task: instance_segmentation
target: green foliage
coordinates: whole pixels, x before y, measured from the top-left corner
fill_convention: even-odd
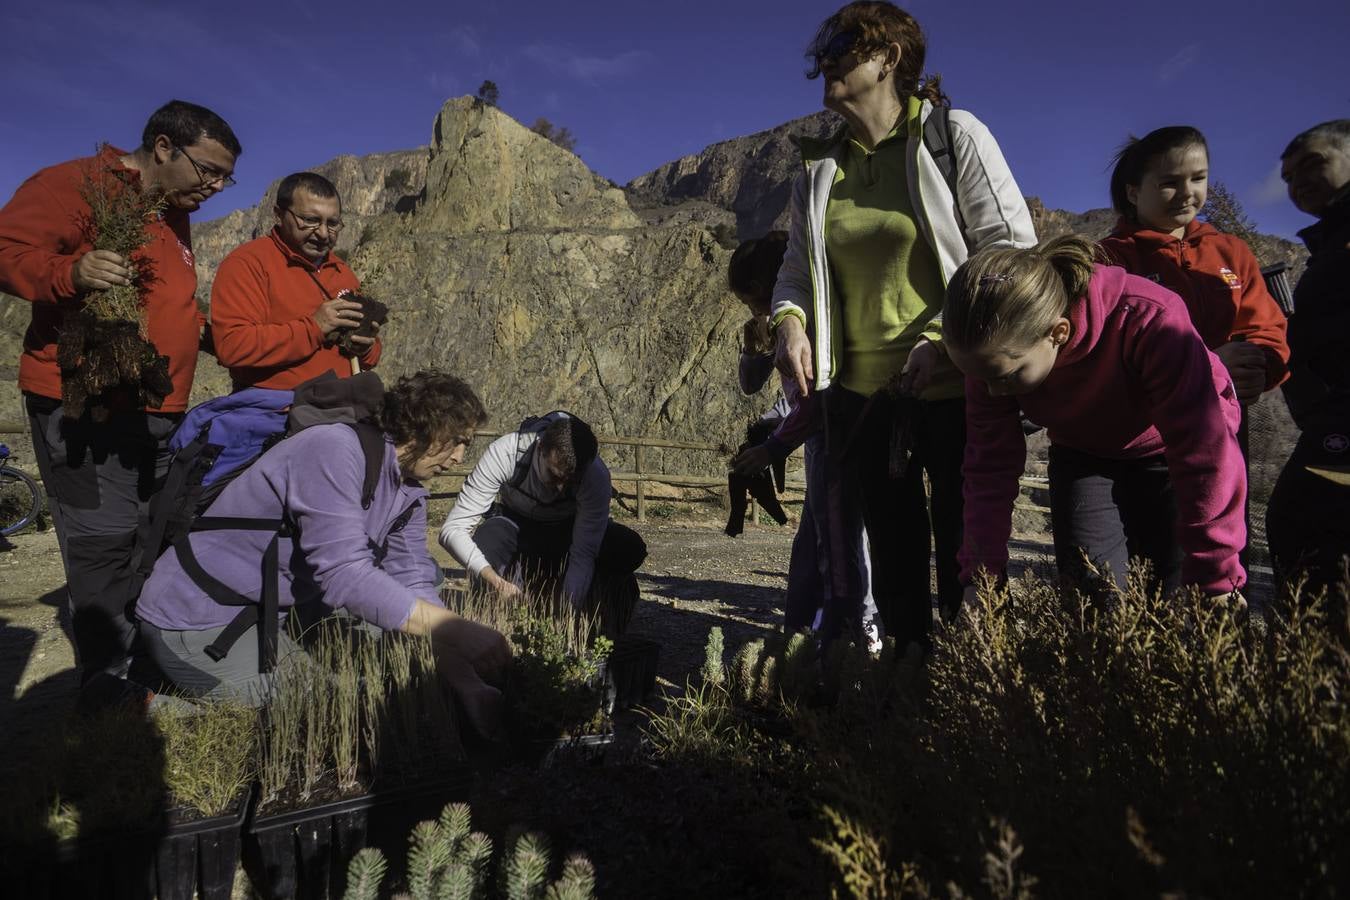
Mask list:
[[[261,739],[257,764],[263,807],[272,806],[285,797],[294,802],[307,803],[321,790],[348,796],[369,786],[378,778],[405,780],[438,770],[448,759],[462,757],[452,700],[438,673],[429,639],[391,633],[376,639],[360,632],[338,617],[327,617],[306,637],[309,653],[292,655],[277,668],[270,702],[259,713]]]
[[[155,724],[164,739],[165,780],[174,801],[192,808],[207,818],[225,814],[239,799],[252,780],[255,762],[256,722],[254,711],[241,705],[228,702],[205,702],[191,711],[168,711],[156,717]]]
[[[124,171],[100,168],[86,172],[81,194],[91,211],[80,222],[82,232],[94,249],[111,251],[129,260],[151,240],[146,226],[162,213],[167,206],[162,195],[134,187]],[[85,309],[101,320],[144,322],[143,286],[153,274],[142,264],[131,266],[136,275],[131,285],[121,285],[88,294],[85,298]]]
[[[708,681],[673,699],[645,727],[656,761],[740,782],[753,778],[814,799],[818,820],[806,835],[834,875],[837,893],[865,897],[974,895],[997,897],[1127,895],[1330,895],[1350,877],[1350,636],[1325,597],[1300,602],[1279,615],[1250,616],[1238,601],[1213,601],[1192,592],[1164,598],[1147,590],[1138,572],[1113,602],[1097,604],[1035,579],[983,586],[979,600],[935,633],[930,653],[887,644],[880,656],[838,641],[826,653],[815,688],[805,689],[808,654],[796,637],[749,643],[735,654],[724,687]]]
[[[733,660],[731,675],[731,683],[737,697],[743,702],[750,702],[755,696],[759,680],[760,665],[765,645],[763,640],[755,640],[744,645],[737,652]]]
[[[470,806],[463,803],[451,803],[446,806],[442,812],[439,823],[446,840],[449,842],[452,852],[456,852],[462,843],[469,837],[472,827]]]
[[[415,826],[409,844],[407,893],[410,900],[483,900],[490,896],[490,874],[493,845],[488,835],[471,831],[471,812],[466,804],[449,804],[436,821],[424,821]],[[530,832],[519,837],[501,865],[498,895],[509,900],[542,900],[546,897],[561,900],[593,900],[596,874],[589,860],[577,853],[565,861],[559,879],[550,885],[551,853],[546,837]],[[374,848],[360,851],[348,866],[348,888],[343,900],[372,900],[378,896],[386,868],[384,857]]]
[[[575,153],[576,138],[568,127],[556,126],[546,118],[539,116],[531,127],[532,131],[549,140],[565,150]]]
[[[348,873],[347,888],[343,896],[344,900],[378,900],[380,886],[387,870],[387,864],[381,852],[374,848],[365,848],[357,852],[349,864]]]
[[[573,854],[565,860],[560,878],[549,889],[547,893],[548,900],[584,900],[595,895],[596,876],[594,868],[588,858],[580,854]]]
[[[1250,220],[1237,196],[1222,182],[1215,179],[1210,179],[1206,201],[1201,216],[1218,230],[1239,237],[1250,245],[1254,243],[1258,237],[1255,223]]]
[[[504,602],[495,591],[481,591],[465,596],[459,613],[508,635],[514,653],[505,688],[515,733],[524,738],[571,736],[594,732],[604,726],[602,667],[613,650],[613,641],[597,633],[596,622],[583,616],[569,603],[535,595]]]
[[[733,707],[732,697],[724,683],[706,682],[698,686],[688,686],[684,696],[667,698],[665,709],[658,715],[653,715],[644,727],[644,733],[658,759],[698,763],[713,760],[723,755],[737,755],[748,745],[748,740]]]
[[[79,304],[66,304],[57,344],[57,362],[62,372],[62,397],[65,417],[77,420],[89,409],[95,421],[107,421],[115,393],[130,388],[140,403],[150,407],[158,407],[173,390],[167,359],[147,338],[143,290],[156,277],[151,262],[135,253],[151,240],[146,226],[164,210],[163,196],[138,188],[127,171],[107,167],[100,161],[85,171],[81,191],[90,211],[78,221],[84,237],[97,250],[111,251],[125,258],[132,274],[129,284],[84,293]]]
[[[722,683],[725,678],[724,649],[724,635],[722,629],[714,625],[710,630],[705,649],[705,659],[701,674],[703,681],[707,683]]]
[[[502,893],[510,900],[542,900],[548,885],[548,875],[550,863],[550,848],[546,837],[536,833],[526,833],[518,838],[502,869],[501,883]]]
[[[494,107],[498,105],[500,93],[498,87],[494,81],[486,80],[480,86],[476,94],[477,101]]]
[[[10,744],[10,751],[23,757],[10,759],[0,791],[0,847],[20,847],[49,835],[62,839],[128,829],[155,829],[171,808],[185,807],[191,816],[214,817],[231,811],[251,782],[254,744],[253,711],[228,702],[206,703],[149,716],[140,710],[119,705],[57,724],[54,733],[42,736],[42,745],[25,748],[17,742]]]

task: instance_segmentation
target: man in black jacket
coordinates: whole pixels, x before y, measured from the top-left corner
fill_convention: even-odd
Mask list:
[[[1289,318],[1288,339],[1291,350],[1290,376],[1283,389],[1291,414],[1303,433],[1276,485],[1267,510],[1268,540],[1279,584],[1296,584],[1299,576],[1307,574],[1306,592],[1316,593],[1326,587],[1334,599],[1331,608],[1344,617],[1347,585],[1346,555],[1350,553],[1350,118],[1325,122],[1298,135],[1282,153],[1282,173],[1292,201],[1302,211],[1319,218],[1316,223],[1298,232],[1312,255],[1294,294],[1294,314]]]

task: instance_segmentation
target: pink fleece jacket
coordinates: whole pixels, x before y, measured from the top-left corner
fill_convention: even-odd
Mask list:
[[[968,436],[964,459],[964,544],[959,557],[962,581],[968,584],[978,566],[999,574],[1006,568],[1013,507],[1025,461],[1025,445],[1018,409],[1047,428],[1051,442],[1108,459],[1133,459],[1164,453],[1179,506],[1176,537],[1184,553],[1182,580],[1215,594],[1243,587],[1247,578],[1237,556],[1246,539],[1243,511],[1246,492],[1245,468],[1236,436],[1241,414],[1230,380],[1221,362],[1206,349],[1181,298],[1167,289],[1117,267],[1096,266],[1087,295],[1071,307],[1072,334],[1046,380],[1032,392],[1018,397],[992,397],[983,382],[968,378],[966,396]]]

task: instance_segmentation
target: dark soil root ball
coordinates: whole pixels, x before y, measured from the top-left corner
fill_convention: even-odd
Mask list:
[[[115,393],[131,393],[140,405],[158,407],[173,389],[166,356],[159,355],[154,345],[141,337],[139,323],[128,321],[105,321],[81,312],[67,317],[58,341],[57,355],[62,377],[62,398],[65,417],[78,420],[87,409],[95,421],[106,421]]]
[[[343,299],[361,304],[362,324],[356,327],[339,329],[336,344],[342,352],[350,356],[359,356],[365,348],[357,348],[350,340],[351,336],[372,337],[376,332],[375,325],[382,326],[387,322],[389,309],[387,305],[371,297],[361,294],[347,294]]]
[[[157,355],[153,344],[146,344],[148,362],[143,365],[141,371],[141,401],[144,406],[158,408],[173,391],[173,384],[169,370],[169,358],[165,355]]]

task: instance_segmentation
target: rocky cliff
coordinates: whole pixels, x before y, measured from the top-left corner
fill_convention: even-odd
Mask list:
[[[801,168],[800,155],[791,142],[792,136],[826,137],[838,129],[843,121],[831,112],[819,112],[758,133],[713,144],[700,153],[680,158],[632,181],[626,188],[637,207],[659,210],[690,204],[734,216],[735,232],[742,238],[756,236],[775,228],[785,228],[792,181]]]

